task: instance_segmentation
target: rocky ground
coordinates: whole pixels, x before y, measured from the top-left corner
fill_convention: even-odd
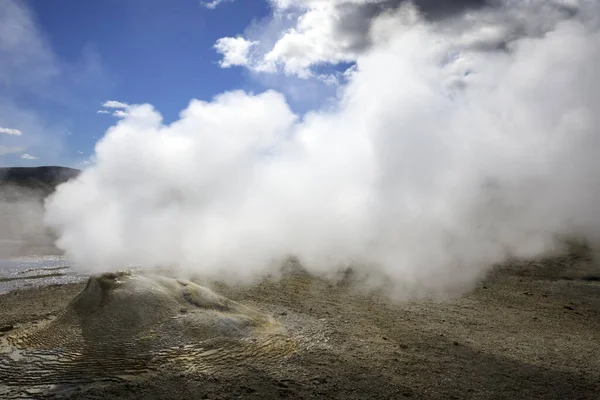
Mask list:
[[[233,360],[227,368],[209,372],[164,369],[108,384],[86,385],[69,392],[30,392],[31,397],[90,399],[167,399],[174,398],[221,399],[404,399],[600,399],[600,283],[597,276],[587,270],[588,261],[574,255],[538,262],[514,263],[497,268],[490,276],[470,293],[452,300],[394,303],[381,296],[361,294],[345,283],[333,284],[295,273],[278,282],[267,282],[251,288],[216,287],[217,291],[232,299],[269,313],[292,333],[302,331],[308,342],[271,369]],[[84,286],[77,284],[14,292],[0,296],[0,329],[7,335],[34,321],[51,317],[62,310]]]

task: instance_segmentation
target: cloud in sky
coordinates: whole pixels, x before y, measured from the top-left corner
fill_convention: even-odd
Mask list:
[[[123,118],[129,115],[128,111],[122,110],[118,109],[120,110],[116,110],[111,114],[116,117]]]
[[[227,2],[232,2],[235,0],[214,0],[210,1],[201,1],[201,4],[205,6],[206,8],[210,9],[214,9],[218,7],[220,5]]]
[[[38,158],[38,157],[33,156],[27,153],[23,153],[20,158],[22,159],[31,160],[37,160]]]
[[[251,49],[257,42],[247,40],[242,37],[226,37],[218,40],[214,46],[217,52],[223,55],[223,59],[219,62],[222,68],[228,68],[234,66],[248,66],[249,62],[249,54]]]
[[[97,113],[104,114],[110,114],[114,116],[119,118],[123,118],[127,116],[131,107],[130,105],[125,103],[113,100],[110,100],[103,103],[102,105],[105,109],[98,110]]]
[[[129,105],[125,103],[113,100],[110,100],[103,103],[102,106],[106,108],[119,109],[128,109],[129,107]]]
[[[0,127],[0,134],[3,134],[15,136],[21,136],[22,134],[22,132],[20,130],[12,128],[8,128]]]
[[[556,24],[585,7],[589,0],[578,1],[564,0],[536,0],[524,2],[516,2],[512,0],[416,0],[412,2],[401,0],[270,0],[273,11],[271,19],[250,31],[244,38],[235,38],[236,46],[220,45],[216,48],[223,56],[222,66],[227,67],[234,65],[244,66],[256,72],[279,72],[304,78],[315,77],[315,67],[326,64],[353,63],[391,30],[381,27],[381,20],[387,20],[387,24],[409,24],[416,18],[407,14],[419,13],[421,17],[436,24],[437,29],[453,34],[464,30],[465,24],[472,24],[473,28],[463,32],[465,36],[460,44],[466,49],[478,46],[503,46],[524,35],[540,35],[552,29]],[[241,45],[252,43],[253,52],[244,52],[244,57],[239,57],[240,49],[247,50]],[[234,38],[222,38],[216,44],[233,43]],[[239,59],[239,63],[228,62],[228,58]],[[503,7],[504,13],[495,12]]]

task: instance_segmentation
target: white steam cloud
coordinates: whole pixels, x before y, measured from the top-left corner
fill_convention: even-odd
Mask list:
[[[299,117],[290,110],[283,96],[271,90],[258,95],[237,91],[221,94],[209,102],[193,100],[177,121],[166,126],[152,105],[132,105],[96,146],[96,163],[74,180],[61,186],[47,204],[46,222],[59,233],[58,245],[83,269],[101,271],[132,265],[168,266],[227,281],[252,281],[278,272],[283,258],[295,255],[309,272],[329,277],[348,265],[375,285],[386,285],[396,297],[455,294],[472,286],[493,264],[511,257],[535,257],[553,249],[560,235],[580,235],[600,243],[600,129],[600,4],[595,1],[570,1],[570,12],[539,12],[540,2],[506,1],[492,8],[476,9],[436,23],[422,18],[409,3],[375,17],[370,32],[371,47],[360,55],[334,106]],[[512,30],[516,16],[524,29]],[[481,20],[491,21],[488,30]]]

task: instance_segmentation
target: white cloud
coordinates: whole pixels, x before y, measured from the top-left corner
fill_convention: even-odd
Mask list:
[[[121,118],[124,118],[130,114],[126,111],[122,110],[117,110],[112,113],[113,116]]]
[[[5,134],[13,136],[21,136],[22,134],[22,132],[20,130],[12,128],[6,128],[0,127],[0,134]]]
[[[24,150],[24,148],[22,147],[12,146],[0,145],[0,156],[1,156],[9,154],[18,153]]]
[[[257,42],[249,41],[241,37],[234,38],[232,37],[225,37],[218,40],[214,46],[218,53],[222,54],[223,58],[220,62],[221,67],[226,68],[234,66],[247,66],[249,63],[249,53],[251,49]]]
[[[102,106],[106,108],[121,109],[127,109],[131,106],[128,104],[117,101],[111,100],[108,101],[104,102]]]
[[[228,2],[232,2],[235,0],[214,0],[210,1],[201,1],[201,4],[205,6],[206,8],[210,9],[214,9],[216,8],[223,3]]]
[[[557,24],[578,12],[585,13],[585,9],[592,3],[588,0],[535,0],[524,2],[509,0],[486,1],[482,0],[459,0],[451,2],[444,0],[269,0],[273,10],[271,20],[250,31],[244,38],[238,38],[239,43],[252,43],[254,48],[251,57],[239,57],[240,63],[231,63],[226,60],[228,54],[237,55],[236,50],[217,49],[224,57],[222,65],[226,67],[237,65],[246,67],[256,72],[271,73],[280,72],[302,78],[316,78],[319,74],[314,70],[321,66],[355,62],[359,57],[379,42],[385,41],[396,27],[411,23],[423,14],[435,22],[436,29],[454,36],[461,36],[461,41],[455,41],[456,46],[466,49],[494,49],[522,36],[536,36],[552,30]],[[504,5],[504,13],[495,12]],[[482,7],[489,3],[496,7]],[[334,77],[324,79],[330,83]],[[460,13],[465,9],[473,11]]]
[[[22,154],[20,158],[22,159],[31,160],[35,160],[39,158],[34,156],[33,156],[27,153],[23,153],[25,154]]]
[[[282,71],[286,74],[306,78],[315,78],[312,68],[319,65],[354,62],[365,46],[369,33],[368,20],[372,15],[361,17],[366,21],[360,21],[361,16],[357,16],[363,8],[390,2],[387,0],[270,0],[273,11],[271,20],[254,29],[244,38],[238,38],[254,44],[255,50],[251,56],[238,64],[223,62],[225,66],[238,65],[247,67],[256,72],[272,73]],[[226,56],[226,51],[218,51]],[[351,28],[343,28],[346,24]]]
[[[102,114],[110,114],[116,117],[121,118],[125,117],[129,114],[129,110],[133,107],[131,105],[118,101],[110,100],[103,103],[102,106],[106,109],[101,109],[96,112]]]
[[[277,41],[271,50],[264,54],[263,59],[257,66],[260,70],[268,66],[268,70],[273,70],[273,66],[282,66],[285,73],[302,77],[308,77],[312,75],[311,66],[325,63],[336,64],[342,62],[354,62],[359,52],[348,46],[348,41],[341,39],[335,30],[340,16],[336,13],[335,2],[320,4],[316,7],[307,10],[300,15],[294,27],[287,30]]]

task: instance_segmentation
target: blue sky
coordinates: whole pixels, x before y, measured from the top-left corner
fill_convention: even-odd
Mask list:
[[[118,0],[94,1],[66,0],[52,1],[32,0],[23,2],[14,1],[12,12],[4,11],[4,17],[13,20],[15,12],[26,13],[33,25],[33,39],[43,43],[43,52],[34,47],[30,52],[47,53],[46,58],[29,60],[10,71],[0,98],[0,128],[20,130],[21,135],[0,135],[0,144],[6,150],[0,156],[0,165],[34,165],[50,163],[78,165],[92,154],[95,142],[116,119],[110,115],[96,113],[104,101],[113,100],[129,103],[151,103],[161,112],[167,122],[173,120],[192,98],[208,100],[216,94],[233,89],[262,91],[265,87],[241,68],[220,68],[220,56],[213,47],[220,37],[241,35],[250,24],[269,16],[269,6],[264,0],[247,0],[235,2],[225,2],[210,10],[197,0],[161,1],[133,0],[122,1]],[[22,47],[0,53],[0,57],[12,63],[28,51]],[[17,83],[24,70],[29,75],[26,82]],[[46,71],[45,64],[51,64],[50,72]]]
[[[387,4],[386,0],[338,0],[330,2],[316,2],[312,0],[116,0],[94,1],[66,0],[0,0],[0,165],[43,165],[54,164],[83,167],[93,160],[95,144],[116,121],[114,109],[98,112],[107,100],[127,104],[150,103],[161,113],[166,123],[173,122],[192,99],[210,101],[215,95],[234,90],[258,93],[271,89],[283,93],[289,105],[297,115],[332,105],[361,54],[367,54],[371,45],[370,28],[377,15],[373,10],[373,3]]]

